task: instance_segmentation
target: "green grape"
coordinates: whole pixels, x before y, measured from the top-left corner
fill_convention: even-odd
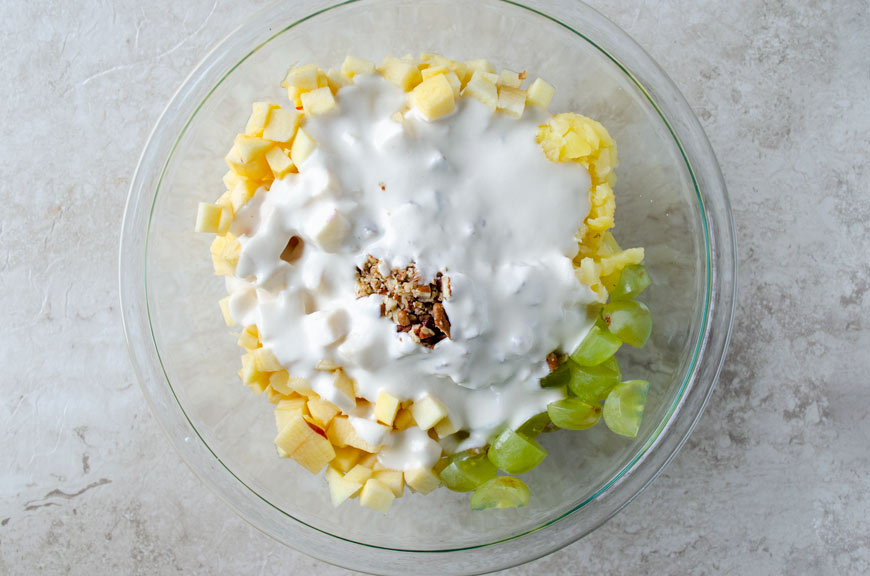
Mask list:
[[[560,428],[574,430],[581,430],[589,428],[595,425],[599,421],[602,411],[600,406],[589,404],[577,398],[567,398],[562,400],[550,403],[547,408],[550,419]]]
[[[522,474],[536,467],[547,455],[546,450],[535,440],[511,430],[507,429],[497,437],[488,450],[488,458],[496,467],[510,474]]]
[[[477,452],[467,452],[451,456],[450,462],[440,473],[441,480],[448,489],[459,492],[466,492],[473,491],[479,486],[496,477],[497,469],[489,460],[486,454]]]
[[[618,301],[607,304],[602,311],[602,317],[610,332],[624,342],[635,347],[642,347],[646,342],[651,332],[652,326],[651,316],[648,308],[643,303],[634,301]]]
[[[651,280],[644,266],[637,264],[626,266],[622,271],[619,280],[614,288],[609,294],[611,301],[624,300],[630,300],[635,298],[647,288],[651,285]]]
[[[586,367],[578,366],[572,362],[572,377],[568,384],[569,390],[573,395],[587,403],[596,404],[606,399],[607,395],[621,380],[621,375],[618,363],[614,356],[596,366]]]
[[[545,388],[552,388],[566,386],[571,378],[571,373],[567,362],[560,365],[540,380],[540,385]]]
[[[502,476],[490,480],[476,489],[470,500],[471,508],[475,510],[513,508],[527,506],[530,498],[530,491],[526,484],[517,478]]]
[[[540,435],[551,422],[550,418],[547,412],[543,412],[532,417],[523,424],[517,429],[517,433],[533,439]]]
[[[579,345],[569,357],[580,366],[595,366],[612,357],[622,344],[622,341],[617,337],[609,332],[606,326],[601,322],[597,322]]]
[[[610,430],[617,434],[634,438],[637,435],[643,414],[649,387],[649,382],[642,380],[631,380],[619,384],[610,392],[604,404],[603,415],[606,424]]]

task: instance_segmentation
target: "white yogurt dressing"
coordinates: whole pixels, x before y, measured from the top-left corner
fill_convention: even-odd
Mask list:
[[[333,114],[308,118],[303,128],[317,141],[317,150],[292,174],[261,191],[238,214],[232,228],[242,247],[235,278],[228,279],[231,315],[242,325],[257,324],[262,340],[292,375],[309,379],[314,390],[349,413],[354,403],[333,387],[333,375],[314,369],[321,359],[337,362],[356,383],[358,395],[374,402],[382,389],[404,400],[433,395],[447,407],[451,421],[471,435],[457,449],[481,446],[505,426],[516,427],[565,394],[561,390],[542,390],[538,380],[548,372],[545,356],[555,349],[573,350],[589,329],[585,306],[595,301],[594,294],[576,279],[571,261],[577,250],[575,237],[588,211],[589,174],[579,165],[551,163],[535,140],[538,125],[546,121],[547,113],[530,107],[520,120],[494,113],[473,98],[459,98],[454,114],[430,123],[409,110],[401,123],[390,118],[406,106],[407,95],[377,75],[355,78],[355,84],[342,88]],[[356,270],[371,253],[387,268],[402,268],[414,261],[427,284],[438,271],[450,278],[451,294],[443,304],[451,323],[451,337],[430,349],[417,344],[380,313],[381,295],[356,299]],[[379,456],[383,464],[397,470],[433,465],[441,448],[421,430],[394,433],[374,423],[371,415],[355,416],[351,420],[360,436],[386,446]],[[294,234],[305,242],[301,257],[290,265],[279,256]]]

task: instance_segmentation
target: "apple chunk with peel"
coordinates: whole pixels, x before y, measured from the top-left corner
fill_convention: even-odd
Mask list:
[[[306,421],[301,411],[289,413],[285,426],[279,433],[275,440],[276,447],[288,455],[315,475],[336,456],[333,447],[329,441],[314,430]]]
[[[396,497],[392,490],[387,486],[378,480],[370,477],[366,482],[360,495],[360,504],[364,506],[385,514],[389,509]]]
[[[384,391],[380,391],[375,405],[374,414],[377,420],[383,424],[388,426],[392,426],[400,405],[399,399],[390,393]]]

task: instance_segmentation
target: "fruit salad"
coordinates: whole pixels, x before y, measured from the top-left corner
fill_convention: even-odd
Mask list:
[[[557,430],[585,430],[603,421],[616,434],[632,437],[638,434],[649,383],[624,379],[615,355],[623,344],[642,347],[651,333],[650,311],[636,299],[649,285],[641,248],[622,249],[613,238],[617,146],[602,124],[579,114],[547,111],[556,89],[545,80],[505,69],[498,71],[487,60],[455,61],[432,53],[373,61],[349,56],[338,69],[321,70],[314,64],[291,68],[282,82],[290,102],[253,102],[250,116],[226,157],[225,192],[213,203],[199,203],[195,230],[216,235],[210,247],[215,273],[224,277],[228,296],[219,302],[225,323],[234,329],[242,349],[240,381],[274,405],[276,454],[324,477],[335,507],[356,497],[361,505],[385,513],[407,490],[425,495],[439,487],[470,493],[473,509],[527,506],[532,490],[518,477],[536,467],[548,455],[538,436]]]

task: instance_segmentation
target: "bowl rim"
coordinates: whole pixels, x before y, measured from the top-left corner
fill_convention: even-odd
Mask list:
[[[190,73],[164,109],[147,140],[132,180],[124,212],[119,255],[119,279],[122,319],[129,354],[139,383],[150,409],[173,446],[195,475],[244,519],[273,538],[287,544],[254,522],[199,470],[162,419],[147,385],[142,346],[142,311],[147,322],[148,333],[162,376],[194,436],[224,470],[261,501],[306,528],[352,545],[379,551],[426,555],[486,550],[524,537],[561,522],[600,497],[614,486],[632,479],[637,485],[584,532],[522,559],[521,563],[543,556],[588,534],[621,510],[658,476],[684,443],[697,423],[712,392],[724,361],[733,323],[737,285],[736,235],[724,181],[713,151],[697,119],[674,84],[652,59],[628,35],[593,8],[577,1],[584,18],[592,18],[635,52],[646,70],[653,70],[655,80],[641,79],[608,49],[567,23],[545,11],[554,8],[545,1],[493,0],[529,11],[567,29],[587,42],[617,66],[646,98],[670,133],[680,153],[695,190],[704,234],[705,262],[705,289],[702,322],[686,375],[669,409],[651,435],[624,467],[592,495],[567,511],[527,531],[491,542],[441,550],[397,548],[375,545],[339,536],[296,518],[271,502],[248,485],[225,465],[200,434],[176,395],[162,362],[156,337],[152,331],[147,282],[140,283],[143,293],[131,286],[131,268],[137,255],[142,263],[142,278],[147,279],[148,232],[165,172],[181,139],[203,105],[225,79],[242,63],[277,37],[304,22],[328,11],[368,0],[346,0],[336,3],[321,0],[307,3],[323,5],[275,32],[257,44],[222,74],[198,102],[178,134],[160,135],[173,130],[164,122],[170,114],[195,95],[191,84],[208,73],[218,63],[220,50],[265,15],[283,8],[277,5],[268,6],[255,13],[214,47]],[[152,191],[146,188],[144,172],[154,165],[152,159],[160,161],[160,174],[148,212],[144,251],[135,252],[134,226],[142,217],[142,202]],[[673,428],[676,414],[684,409],[687,392],[704,391],[700,402],[695,402],[696,415],[680,432],[665,454],[655,450]],[[703,193],[689,153],[678,133],[679,129],[690,134],[711,180]],[[706,383],[697,381],[699,362],[706,351],[719,356],[712,371],[708,370]],[[660,457],[656,467],[642,477],[637,474],[637,464],[654,453]],[[707,209],[705,194],[721,203],[718,223]],[[674,126],[664,111],[675,106],[686,126]],[[716,311],[725,324],[717,327],[719,337],[715,343],[709,336]],[[730,256],[730,269],[715,266],[717,248],[720,256]],[[161,153],[167,138],[173,144],[164,160]],[[724,300],[720,303],[713,302],[714,291]],[[137,294],[145,297],[134,305],[131,301]],[[725,238],[714,238],[714,226]],[[655,94],[665,94],[669,100],[665,102]],[[725,282],[721,287],[715,284],[716,278]]]

